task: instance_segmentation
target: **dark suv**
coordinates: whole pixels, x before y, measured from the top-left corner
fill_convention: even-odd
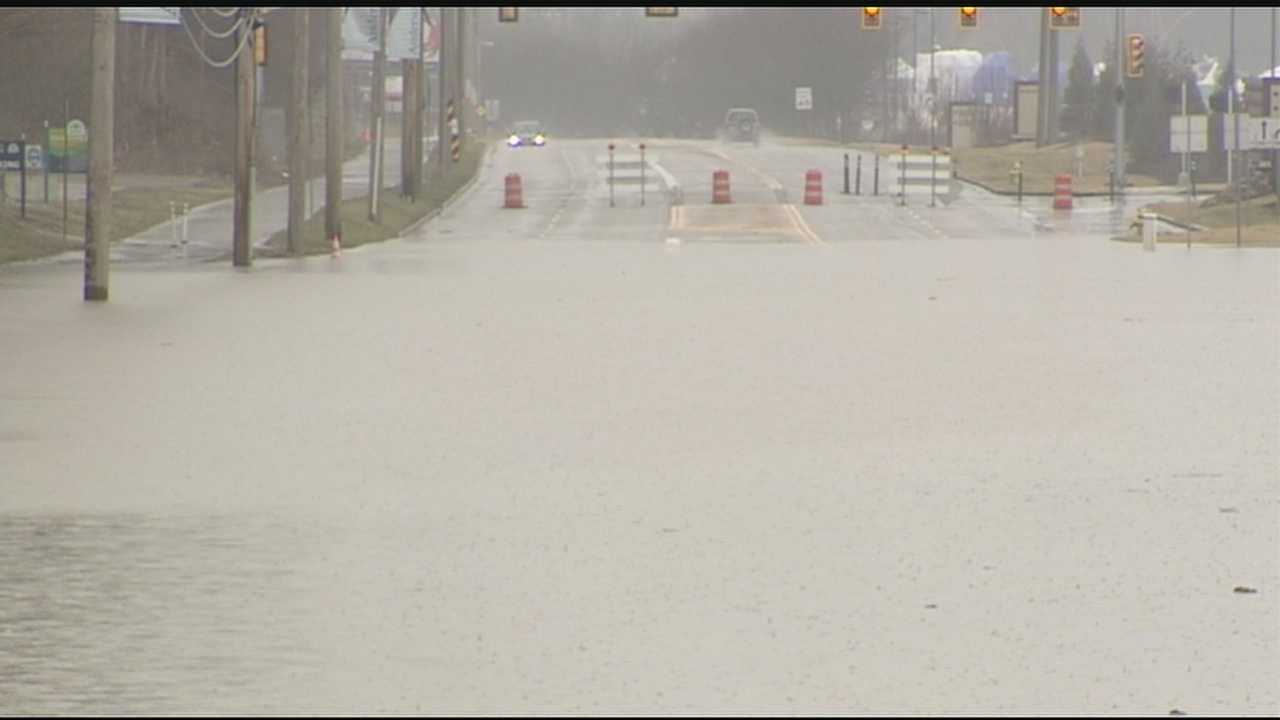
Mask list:
[[[724,126],[725,138],[734,141],[748,141],[759,145],[759,138],[760,128],[758,116],[754,109],[744,108],[735,108],[729,110],[726,115]]]

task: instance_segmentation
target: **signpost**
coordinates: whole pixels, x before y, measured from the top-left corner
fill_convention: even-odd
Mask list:
[[[1186,154],[1192,152],[1207,152],[1208,121],[1206,115],[1175,115],[1170,117],[1170,152]]]
[[[0,169],[7,173],[12,170],[19,172],[20,182],[20,209],[21,217],[25,220],[26,196],[26,143],[22,140],[0,140]]]
[[[1239,116],[1239,124],[1240,150],[1280,150],[1280,119],[1272,117],[1255,117]],[[1236,150],[1231,126],[1233,122],[1233,115],[1227,115],[1227,121],[1223,123],[1223,137],[1224,147],[1229,150]]]
[[[118,18],[119,22],[128,22],[155,25],[171,25],[176,26],[181,24],[180,7],[119,7],[119,13]]]

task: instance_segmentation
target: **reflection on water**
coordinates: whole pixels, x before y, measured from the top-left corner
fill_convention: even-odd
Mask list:
[[[0,714],[92,713],[103,714],[306,711],[307,685],[321,681],[317,642],[325,634],[306,611],[318,578],[303,580],[308,558],[315,559],[326,533],[312,524],[302,527],[243,517],[158,518],[152,516],[0,516]]]

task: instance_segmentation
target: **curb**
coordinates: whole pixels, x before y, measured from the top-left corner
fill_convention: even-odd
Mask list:
[[[451,207],[474,187],[481,175],[481,168],[491,152],[493,146],[491,142],[485,142],[483,153],[478,163],[477,172],[437,208],[431,211],[418,220],[403,229],[396,235],[394,239],[403,239],[409,234],[416,232],[424,225],[438,216]]]

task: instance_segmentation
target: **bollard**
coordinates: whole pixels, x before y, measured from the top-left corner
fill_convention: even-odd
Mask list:
[[[178,237],[178,228],[176,218],[176,208],[174,200],[169,202],[170,210],[171,244],[171,247],[176,248],[179,246]]]
[[[729,172],[725,170],[717,170],[713,172],[713,185],[712,204],[731,204]]]
[[[843,180],[843,194],[847,195],[850,194],[850,178],[849,157],[848,153],[844,153]]]
[[[860,195],[861,193],[860,189],[861,177],[861,162],[862,156],[859,154],[856,161],[855,184],[855,194]]]
[[[1109,178],[1109,202],[1114,204],[1115,200],[1115,175],[1114,170],[1110,170],[1108,174]]]
[[[937,160],[938,146],[933,146],[931,150],[931,198],[930,207],[936,207],[936,196]]]
[[[873,193],[873,196],[878,196],[879,165],[879,154],[877,153],[874,157]]]
[[[510,173],[505,176],[504,201],[503,207],[507,209],[520,209],[525,207],[522,196],[522,187],[521,176],[516,173]]]
[[[641,196],[640,205],[643,207],[645,203],[645,146],[644,142],[639,144],[640,156],[640,186]]]
[[[1145,251],[1155,251],[1158,231],[1157,224],[1157,215],[1153,213],[1141,213],[1140,217],[1142,221],[1143,246]]]
[[[341,253],[340,235],[336,234],[331,237],[331,258],[336,258],[340,257]]]
[[[905,175],[907,154],[908,146],[903,145],[900,166],[900,180],[901,206],[906,207],[906,194],[905,190],[906,186],[906,179]]]
[[[1024,174],[1020,168],[1018,174],[1018,189],[1017,200],[1019,205],[1021,205],[1023,201],[1023,192]]]
[[[181,241],[185,247],[188,242],[188,231],[189,209],[189,203],[183,203],[182,224]]]
[[[608,146],[609,156],[609,181],[610,207],[615,207],[614,192],[614,155],[615,145],[611,142]]]
[[[822,176],[820,170],[812,169],[806,172],[805,183],[804,204],[809,205],[822,205]]]

